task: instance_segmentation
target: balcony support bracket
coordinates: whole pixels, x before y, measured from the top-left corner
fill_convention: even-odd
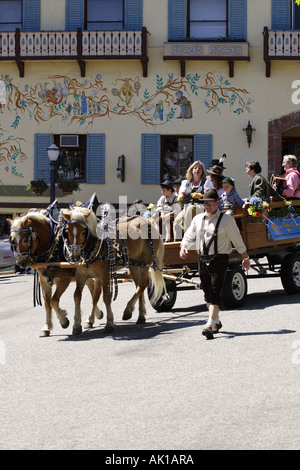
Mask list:
[[[25,68],[24,61],[18,60],[16,60],[16,63],[19,70],[19,76],[20,78],[24,78],[25,72]]]
[[[85,77],[86,72],[86,68],[85,61],[81,58],[77,60],[78,64],[80,69],[81,77]]]

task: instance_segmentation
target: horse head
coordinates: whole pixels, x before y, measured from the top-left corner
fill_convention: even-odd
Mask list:
[[[10,226],[10,238],[11,248],[15,255],[17,264],[24,268],[35,261],[34,260],[42,255],[48,243],[51,231],[49,219],[42,214],[37,212],[30,212],[26,215],[15,219],[16,220],[7,219],[7,221]]]
[[[85,256],[91,245],[93,239],[97,238],[96,231],[97,220],[95,215],[92,210],[82,207],[76,207],[78,208],[67,210],[62,210],[61,212],[63,219],[64,227],[63,231],[64,247],[64,255],[67,260],[74,263],[85,261]]]

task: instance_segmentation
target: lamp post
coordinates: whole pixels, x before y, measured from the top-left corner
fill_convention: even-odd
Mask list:
[[[55,144],[53,144],[47,149],[50,165],[50,170],[51,168],[50,175],[50,204],[54,203],[55,197],[55,177],[56,179],[55,170],[60,150],[59,149]]]

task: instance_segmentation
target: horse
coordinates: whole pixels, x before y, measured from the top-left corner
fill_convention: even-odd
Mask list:
[[[76,267],[76,289],[74,293],[76,331],[81,332],[81,321],[80,308],[82,288],[89,277],[100,280],[107,316],[106,324],[104,330],[107,334],[114,330],[114,316],[111,308],[112,294],[112,284],[114,279],[116,289],[117,286],[115,271],[125,266],[129,268],[130,275],[136,286],[136,292],[127,304],[123,313],[122,319],[127,320],[131,318],[137,299],[139,303],[139,310],[137,324],[145,323],[146,311],[145,305],[144,292],[149,283],[149,268],[151,275],[151,282],[153,299],[158,301],[165,292],[165,285],[162,273],[164,250],[163,242],[157,230],[151,222],[139,216],[130,218],[125,217],[117,221],[114,229],[103,230],[98,237],[99,226],[93,210],[81,207],[70,209],[63,209],[61,213],[64,220],[65,226],[63,233],[65,257],[70,263],[74,263]]]
[[[7,221],[10,226],[10,236],[11,246],[14,252],[17,264],[22,267],[26,267],[38,263],[43,263],[48,261],[52,258],[57,260],[55,252],[59,244],[59,231],[54,235],[49,218],[40,212],[31,211],[26,215],[12,220],[7,218]],[[75,281],[75,277],[70,275],[59,277],[55,274],[50,278],[43,275],[45,268],[36,268],[41,287],[44,294],[44,298],[46,314],[46,322],[40,333],[41,337],[48,337],[53,327],[52,318],[52,308],[54,309],[61,325],[64,329],[69,326],[69,322],[66,310],[60,308],[59,304],[60,298],[72,281]],[[98,291],[97,281],[88,278],[87,285],[94,300],[94,293]],[[93,305],[93,312],[100,320],[103,316],[103,312],[98,309],[97,305]],[[56,291],[52,297],[52,285],[56,284]],[[60,257],[59,261],[63,260]]]

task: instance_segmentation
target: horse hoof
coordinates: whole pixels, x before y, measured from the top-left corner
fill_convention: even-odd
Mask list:
[[[64,329],[68,328],[69,324],[70,324],[69,319],[66,319],[65,323],[60,325],[62,326],[63,330]]]
[[[72,331],[73,335],[80,335],[82,332],[82,327],[80,326],[72,329],[74,330]]]
[[[84,323],[84,329],[88,329],[93,328],[93,324],[92,323],[87,321],[87,322]]]
[[[137,322],[135,323],[138,324],[143,324],[147,321],[146,320],[145,318],[138,318]]]
[[[132,315],[132,313],[125,313],[124,311],[122,319],[124,320],[128,320],[131,319]]]
[[[42,337],[49,337],[50,335],[50,330],[42,330],[39,336]]]
[[[104,333],[107,334],[109,334],[113,332],[114,328],[112,325],[106,325],[104,329]]]

